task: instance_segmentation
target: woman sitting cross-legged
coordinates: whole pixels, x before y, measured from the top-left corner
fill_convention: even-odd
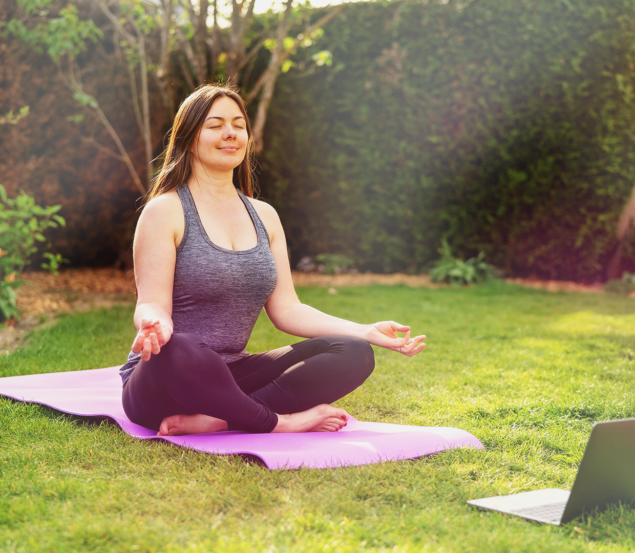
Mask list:
[[[411,338],[409,327],[389,321],[363,325],[333,317],[301,303],[294,290],[283,229],[276,211],[268,204],[252,198],[252,134],[244,105],[237,92],[227,87],[203,86],[184,100],[176,116],[162,167],[138,223],[134,244],[135,277],[139,296],[134,317],[138,331],[127,362],[122,368],[124,410],[132,422],[157,430],[160,435],[178,435],[238,429],[256,433],[281,432],[336,431],[346,425],[348,414],[330,404],[355,390],[369,377],[375,365],[372,344],[412,356],[422,351],[424,335]],[[277,329],[309,340],[252,356],[244,350],[262,307]]]

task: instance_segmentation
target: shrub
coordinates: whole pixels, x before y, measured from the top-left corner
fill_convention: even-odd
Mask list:
[[[470,258],[466,261],[453,257],[451,249],[447,241],[442,239],[439,251],[442,255],[441,259],[436,262],[430,273],[431,280],[434,282],[446,282],[452,284],[472,284],[481,283],[486,281],[494,276],[494,272],[492,267],[484,261],[485,253],[481,251],[477,257]]]
[[[330,254],[326,253],[315,256],[315,259],[318,263],[318,271],[331,275],[345,272],[353,266],[353,260],[346,256],[338,254]]]
[[[15,291],[23,282],[20,278],[32,255],[38,251],[37,243],[46,241],[43,233],[48,229],[65,225],[65,219],[56,214],[62,206],[57,205],[44,207],[36,205],[34,198],[23,192],[14,198],[8,198],[5,188],[0,183],[0,320],[15,319],[20,318],[16,303],[17,295]],[[49,260],[42,264],[42,268],[56,273],[61,263],[65,261],[60,255],[47,252],[43,255]]]
[[[635,274],[628,273],[624,273],[621,279],[616,279],[610,280],[605,284],[604,288],[606,291],[621,294],[629,294],[635,291]]]

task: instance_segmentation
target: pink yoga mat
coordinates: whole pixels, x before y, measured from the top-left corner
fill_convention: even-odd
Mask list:
[[[129,435],[142,439],[162,439],[177,445],[213,454],[249,454],[260,458],[269,469],[322,468],[370,464],[384,461],[410,459],[460,447],[484,448],[477,438],[463,430],[444,427],[424,427],[362,422],[352,418],[344,429],[335,433],[255,434],[240,432],[223,432],[174,437],[157,437],[154,431],[132,423],[125,415],[121,400],[122,383],[116,367],[101,369],[0,378],[0,394],[20,401],[39,403],[66,413],[84,416],[105,416],[111,418]]]

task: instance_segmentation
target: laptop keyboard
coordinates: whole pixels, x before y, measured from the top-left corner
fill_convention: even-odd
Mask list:
[[[564,512],[567,502],[566,501],[532,507],[510,510],[510,513],[524,517],[560,522],[562,516]]]

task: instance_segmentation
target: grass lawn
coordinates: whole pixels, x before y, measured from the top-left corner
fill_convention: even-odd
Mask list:
[[[487,450],[458,450],[409,461],[339,469],[274,471],[237,456],[212,456],[163,443],[133,440],[113,425],[98,424],[41,407],[0,398],[0,551],[212,551],[225,552],[490,551],[513,552],[633,551],[635,547],[635,513],[620,506],[558,528],[473,509],[464,503],[471,498],[551,487],[570,488],[594,421],[635,417],[635,301],[612,295],[554,294],[494,282],[478,288],[433,290],[392,287],[346,288],[331,296],[324,287],[299,289],[302,301],[332,314],[365,323],[392,318],[428,335],[426,352],[412,359],[378,349],[375,373],[363,387],[338,403],[361,420],[432,426],[456,426],[475,434]],[[0,358],[0,376],[95,368],[122,364],[133,336],[130,307],[62,317],[55,326],[33,333],[21,349]],[[281,346],[291,341],[261,316],[248,347],[252,353]]]

